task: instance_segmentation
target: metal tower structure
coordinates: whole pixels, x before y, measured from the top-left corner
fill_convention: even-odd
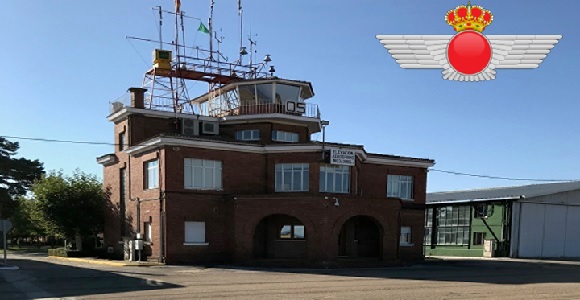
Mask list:
[[[142,85],[147,91],[145,99],[145,107],[149,109],[168,111],[179,113],[201,114],[200,108],[192,100],[189,94],[189,87],[192,82],[204,82],[208,84],[208,93],[215,93],[215,97],[221,99],[211,103],[212,107],[207,108],[208,113],[226,108],[232,108],[237,106],[237,97],[220,96],[220,87],[233,82],[250,79],[265,78],[273,75],[273,66],[266,72],[266,68],[271,59],[268,54],[262,63],[255,63],[243,64],[242,60],[243,56],[248,54],[245,47],[240,43],[240,59],[234,62],[228,62],[220,51],[213,49],[213,39],[221,43],[217,37],[217,33],[213,32],[213,14],[214,0],[210,0],[209,30],[201,22],[199,30],[209,34],[209,50],[197,46],[191,47],[185,45],[185,29],[184,22],[185,18],[201,20],[197,18],[186,16],[180,7],[180,1],[176,0],[175,12],[163,10],[159,6],[155,8],[159,13],[159,48],[153,51],[153,66],[145,73]],[[164,14],[174,15],[175,19],[175,35],[171,43],[163,43],[161,30]],[[242,28],[242,14],[241,1],[238,1],[238,13],[240,20],[240,35]],[[170,46],[171,50],[162,49],[164,45]],[[151,42],[157,42],[151,40],[134,38]],[[256,43],[250,40],[252,47]]]

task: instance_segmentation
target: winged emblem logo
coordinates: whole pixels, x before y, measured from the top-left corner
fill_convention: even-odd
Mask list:
[[[445,17],[446,22],[453,27],[457,33],[453,35],[380,35],[376,36],[400,66],[406,69],[442,69],[443,79],[459,81],[480,81],[496,79],[496,69],[530,69],[537,68],[555,45],[561,39],[563,35],[482,35],[483,29],[492,23],[493,19],[491,12],[480,6],[473,5],[469,4],[459,6],[453,10],[448,11]]]

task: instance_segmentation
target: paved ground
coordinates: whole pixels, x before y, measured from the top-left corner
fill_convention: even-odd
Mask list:
[[[483,299],[580,299],[580,262],[521,261],[508,259],[480,260],[449,259],[432,261],[424,264],[406,267],[375,269],[312,270],[280,269],[254,269],[227,267],[207,268],[176,266],[156,266],[144,267],[99,265],[28,255],[12,255],[9,263],[20,266],[20,270],[0,270],[0,300],[15,299],[62,298],[73,299],[191,299],[195,298],[214,299],[234,298],[239,299]]]

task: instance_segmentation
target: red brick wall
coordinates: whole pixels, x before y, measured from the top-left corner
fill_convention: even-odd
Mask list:
[[[119,169],[125,165],[127,169],[128,185],[127,200],[127,216],[133,230],[139,228],[143,233],[143,222],[152,222],[152,240],[147,249],[150,260],[165,256],[168,263],[243,262],[253,259],[253,243],[256,226],[265,217],[277,214],[287,215],[297,218],[305,225],[307,238],[305,247],[309,261],[327,262],[336,260],[338,255],[338,235],[344,223],[354,216],[367,216],[381,224],[382,253],[381,257],[385,262],[400,259],[422,259],[422,252],[424,212],[419,206],[425,203],[426,191],[426,170],[420,168],[370,164],[357,161],[355,167],[351,167],[351,194],[332,194],[319,192],[319,166],[321,162],[321,153],[284,153],[268,154],[213,150],[188,147],[164,147],[130,158],[116,148],[117,164],[104,168],[105,186],[111,189],[111,207],[119,207]],[[188,190],[184,188],[184,157],[222,161],[222,191],[210,191]],[[276,163],[310,163],[309,192],[275,192],[275,167]],[[132,116],[130,126],[140,128],[127,131],[127,121],[115,124],[115,140],[124,129],[128,134],[127,140],[133,144],[171,129],[171,120]],[[386,197],[387,174],[414,176],[414,206],[402,205],[400,200]],[[301,142],[307,142],[310,138],[306,127],[260,123],[249,125],[223,126],[220,132],[233,138],[236,129],[261,129],[261,136],[264,144],[271,143],[271,129],[300,133]],[[184,246],[184,225],[186,221],[206,221],[206,239],[209,245]],[[144,190],[144,161],[159,158],[160,184],[158,189]],[[107,245],[120,247],[120,223],[117,217],[107,219],[105,235]],[[399,247],[399,232],[401,226],[412,226],[413,247]],[[339,198],[340,206],[335,207],[333,197]],[[137,198],[139,198],[140,216],[137,217]],[[161,248],[163,234],[166,247]]]
[[[311,261],[326,262],[337,260],[338,254],[338,235],[344,223],[354,216],[367,216],[379,222],[382,228],[382,260],[393,260],[397,259],[398,233],[398,213],[401,205],[395,200],[350,197],[346,196],[339,198],[340,206],[336,207],[333,199],[326,199],[322,196],[282,197],[275,195],[263,196],[258,197],[246,197],[241,196],[234,199],[234,225],[236,244],[234,257],[237,262],[241,262],[252,259],[253,249],[253,237],[255,228],[263,218],[273,215],[288,215],[296,218],[302,222],[305,226],[308,257]]]
[[[310,133],[306,126],[299,126],[282,124],[262,123],[255,123],[251,124],[222,125],[220,125],[220,135],[235,140],[235,135],[236,131],[245,130],[256,129],[260,131],[260,141],[255,142],[263,145],[276,144],[286,144],[283,142],[278,142],[272,141],[272,130],[277,130],[289,132],[298,133],[299,135],[299,143],[306,143],[310,141]]]
[[[232,225],[232,205],[231,201],[224,200],[223,196],[215,195],[197,195],[186,193],[171,192],[166,194],[166,235],[167,253],[166,255],[168,263],[187,263],[185,262],[206,263],[210,262],[217,263],[224,263],[231,262],[233,232]],[[185,221],[197,221],[206,223],[206,240],[209,245],[184,245],[185,233]]]
[[[178,127],[179,123],[179,119],[169,118],[171,119],[163,118],[158,118],[148,117],[140,115],[131,115],[129,118],[129,126],[130,130],[128,140],[131,145],[135,145],[141,142],[163,133],[179,133]]]
[[[423,255],[423,250],[424,234],[425,230],[424,225],[424,220],[425,216],[424,209],[406,209],[402,210],[401,217],[401,227],[406,226],[411,227],[411,242],[412,246],[404,246],[400,247],[400,258],[404,260],[422,260],[424,256]]]

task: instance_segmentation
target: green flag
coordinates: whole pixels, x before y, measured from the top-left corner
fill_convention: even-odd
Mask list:
[[[205,25],[201,22],[200,23],[200,24],[198,28],[198,31],[200,31],[207,34],[210,34],[210,32]]]

